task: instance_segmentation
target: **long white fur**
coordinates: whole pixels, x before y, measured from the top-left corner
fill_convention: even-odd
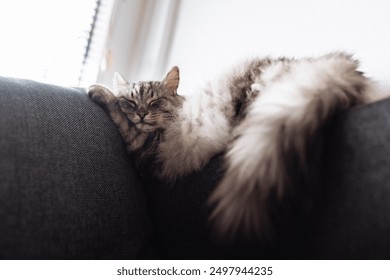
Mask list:
[[[189,96],[184,104],[175,123],[166,130],[165,134],[166,140],[161,143],[159,147],[159,154],[163,163],[162,170],[163,177],[172,179],[189,173],[199,169],[214,155],[226,149],[231,137],[231,129],[229,119],[226,117],[233,111],[231,97],[225,83],[216,83],[209,85],[208,90],[214,93],[209,95],[203,93],[202,96]]]
[[[266,234],[269,216],[267,202],[271,190],[275,191],[280,197],[285,193],[292,178],[284,160],[286,155],[280,153],[286,153],[299,156],[301,170],[305,169],[305,151],[308,141],[324,122],[338,110],[346,109],[353,105],[366,103],[369,99],[367,95],[371,90],[371,82],[357,71],[358,63],[346,56],[330,55],[314,60],[300,60],[291,62],[287,71],[281,62],[275,64],[265,70],[252,86],[252,90],[258,90],[262,93],[256,98],[249,108],[248,115],[242,123],[234,129],[234,134],[238,136],[232,145],[227,155],[227,172],[210,200],[216,205],[212,218],[218,228],[219,232],[225,235],[233,234],[238,231],[248,232],[259,235]],[[321,111],[313,111],[314,106],[321,105]]]
[[[162,178],[173,179],[200,169],[217,153],[228,150],[225,160],[227,171],[210,199],[215,206],[212,218],[220,233],[233,236],[237,231],[250,232],[258,235],[267,232],[269,215],[267,205],[270,193],[274,191],[281,198],[286,191],[293,176],[285,160],[287,156],[297,156],[301,171],[306,169],[306,149],[309,140],[334,113],[359,104],[375,101],[386,96],[376,85],[358,71],[358,63],[348,55],[341,53],[333,53],[319,58],[295,60],[274,60],[263,65],[250,89],[254,99],[249,106],[247,114],[237,127],[231,125],[235,109],[229,87],[229,79],[221,79],[209,84],[207,88],[197,96],[189,96],[173,122],[166,128],[163,139],[158,146],[158,155],[162,169],[159,173]],[[117,73],[114,79],[115,88],[114,92],[121,92],[129,84]],[[249,66],[243,63],[241,67],[235,68],[234,73],[243,75]],[[178,75],[175,80],[180,80]]]

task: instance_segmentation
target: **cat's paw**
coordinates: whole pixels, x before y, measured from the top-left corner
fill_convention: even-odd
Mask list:
[[[103,107],[107,106],[108,104],[116,102],[116,98],[112,92],[108,89],[102,86],[98,85],[93,85],[89,87],[87,91],[89,96],[94,102]]]

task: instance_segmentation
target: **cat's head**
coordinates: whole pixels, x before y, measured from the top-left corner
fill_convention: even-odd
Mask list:
[[[165,128],[168,123],[174,118],[177,112],[177,109],[181,107],[184,100],[184,97],[178,95],[177,90],[179,83],[179,67],[173,67],[162,81],[149,81],[145,82],[129,83],[119,74],[115,72],[114,79],[114,92],[118,99],[119,106],[122,112],[126,115],[130,122],[134,124],[137,129],[143,132],[152,132],[158,129]]]

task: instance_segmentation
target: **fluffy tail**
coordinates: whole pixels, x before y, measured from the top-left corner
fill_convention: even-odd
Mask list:
[[[279,201],[295,192],[293,182],[297,174],[293,174],[296,167],[303,175],[307,165],[307,148],[309,141],[313,138],[324,123],[336,113],[355,105],[365,103],[367,99],[366,93],[370,85],[370,81],[357,71],[358,63],[346,55],[334,54],[311,60],[295,61],[288,65],[276,64],[264,72],[252,87],[252,91],[259,91],[259,95],[249,109],[247,117],[235,130],[235,138],[226,157],[227,170],[223,179],[209,200],[214,207],[211,219],[218,233],[224,236],[233,237],[238,234],[252,238],[268,236],[272,231],[272,222],[270,218],[270,204],[274,203],[274,198]]]

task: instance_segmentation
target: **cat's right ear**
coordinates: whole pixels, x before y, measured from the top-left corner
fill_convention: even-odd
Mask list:
[[[118,96],[119,94],[127,92],[129,87],[129,84],[121,74],[117,72],[115,72],[113,78],[113,84],[114,94]]]

